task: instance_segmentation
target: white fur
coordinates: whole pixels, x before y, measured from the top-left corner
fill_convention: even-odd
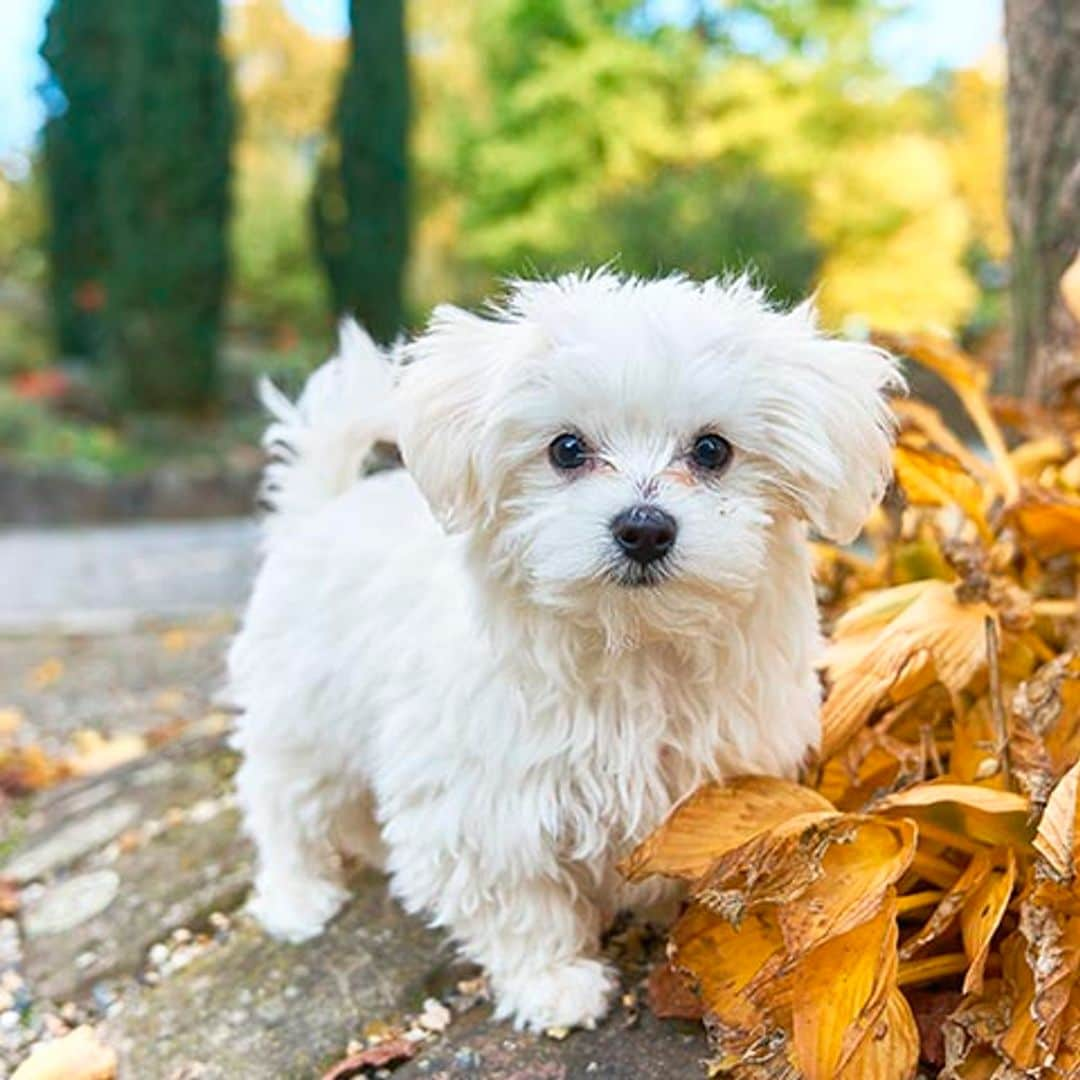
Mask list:
[[[481,317],[443,306],[420,338],[403,347],[404,364],[395,383],[372,362],[375,347],[357,328],[346,330],[340,358],[316,372],[296,409],[277,400],[273,437],[293,447],[290,464],[271,467],[271,486],[281,493],[250,609],[230,657],[231,687],[244,711],[236,740],[244,753],[238,791],[260,855],[253,909],[271,933],[296,941],[317,933],[345,898],[334,851],[344,848],[386,868],[402,904],[446,928],[493,979],[500,1014],[534,1027],[591,1023],[605,1012],[614,978],[597,956],[598,935],[615,908],[644,898],[621,885],[613,865],[701,781],[746,771],[793,775],[818,738],[818,629],[804,521],[843,542],[852,538],[884,487],[892,430],[883,391],[897,381],[891,360],[876,348],[822,337],[808,305],[780,313],[746,282],[637,281],[605,273],[514,285],[505,306]],[[619,556],[608,527],[615,513],[646,500],[675,517],[679,530],[666,580],[645,588],[618,584]],[[409,469],[357,479],[358,462],[391,419]],[[706,429],[729,438],[735,455],[721,475],[706,478],[686,463],[689,444]],[[568,429],[597,447],[596,464],[569,476],[552,468],[546,447]]]

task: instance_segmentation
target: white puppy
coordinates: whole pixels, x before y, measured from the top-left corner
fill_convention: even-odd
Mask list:
[[[837,541],[851,541],[883,489],[890,467],[891,421],[883,392],[897,380],[891,359],[873,347],[822,337],[809,305],[777,312],[746,282],[639,281],[604,273],[514,285],[504,306],[482,317],[444,306],[392,366],[357,327],[345,327],[340,356],[315,372],[295,408],[276,394],[269,440],[283,451],[267,477],[272,503],[263,564],[244,625],[230,655],[231,686],[241,707],[239,796],[259,853],[253,910],[271,933],[296,942],[319,932],[345,899],[336,853],[347,851],[385,868],[403,905],[447,929],[492,978],[499,1013],[531,1027],[589,1024],[605,1012],[614,978],[596,954],[605,919],[634,898],[620,883],[614,864],[703,780],[740,773],[794,774],[819,737],[818,627],[805,522]],[[380,437],[398,441],[408,469],[359,478],[361,460]]]

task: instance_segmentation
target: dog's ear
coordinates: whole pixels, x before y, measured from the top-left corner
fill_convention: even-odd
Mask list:
[[[492,512],[497,494],[495,426],[510,372],[516,368],[536,336],[528,325],[508,320],[481,317],[447,304],[436,308],[424,333],[408,346],[398,388],[400,405],[398,437],[403,460],[436,517],[449,532],[472,527]]]
[[[854,540],[875,505],[880,501],[892,473],[892,450],[896,422],[888,401],[887,392],[905,387],[892,356],[869,344],[828,338],[815,331],[813,310],[807,305],[790,316],[804,319],[811,336],[784,358],[792,404],[798,414],[790,419],[802,436],[788,459],[801,506],[813,527],[826,538],[843,544]]]

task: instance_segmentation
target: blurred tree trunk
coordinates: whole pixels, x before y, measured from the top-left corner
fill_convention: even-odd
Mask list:
[[[350,0],[350,55],[334,117],[334,136],[315,183],[312,207],[316,243],[327,277],[335,312],[354,314],[379,341],[388,342],[399,332],[403,321],[403,281],[409,241],[409,195],[408,134],[410,100],[403,0]]]
[[[103,279],[107,257],[102,205],[103,168],[107,157],[116,85],[115,5],[100,5],[93,0],[56,0],[48,16],[46,36],[41,51],[50,73],[41,91],[48,117],[44,128],[42,149],[48,206],[46,243],[51,314],[55,340],[61,357],[92,360],[100,354],[102,309],[105,295]]]
[[[213,402],[218,391],[218,345],[226,279],[232,109],[222,45],[220,0],[109,0],[122,12],[117,63],[120,75],[114,142],[106,167],[105,201],[109,251],[106,314],[107,344],[117,398],[121,404],[152,410],[196,411]]]
[[[1012,243],[1012,343],[1010,365],[1002,380],[1005,390],[1037,399],[1045,396],[1069,362],[1077,343],[1077,326],[1063,304],[1059,284],[1080,243],[1080,0],[1005,0],[1008,57],[1008,196]]]

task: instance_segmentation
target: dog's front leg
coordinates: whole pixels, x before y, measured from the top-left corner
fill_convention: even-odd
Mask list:
[[[540,1030],[555,1027],[591,1026],[606,1013],[616,983],[612,971],[598,957],[602,915],[586,897],[573,876],[534,835],[508,836],[510,815],[474,824],[467,839],[457,836],[452,846],[432,851],[432,821],[442,822],[435,836],[447,837],[449,819],[428,807],[422,819],[409,822],[397,816],[385,832],[391,849],[388,863],[395,891],[410,910],[434,912],[436,923],[452,932],[466,957],[484,966],[491,979],[498,1018],[512,1018],[517,1026]],[[486,826],[487,835],[475,835]]]
[[[518,1026],[541,1030],[553,1027],[591,1026],[605,1014],[616,983],[611,970],[597,957],[601,917],[597,910],[575,895],[572,883],[568,879],[536,877],[523,881],[510,892],[495,891],[473,916],[460,915],[454,933],[463,943],[466,953],[488,970],[494,992],[497,1018],[512,1018]]]

